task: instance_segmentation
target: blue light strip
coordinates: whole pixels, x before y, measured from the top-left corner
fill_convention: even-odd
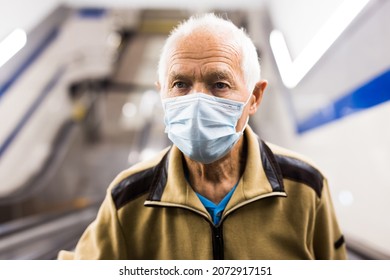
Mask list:
[[[102,8],[82,8],[78,10],[78,15],[83,18],[100,18],[105,16],[106,14],[106,9]]]
[[[31,116],[35,113],[37,109],[48,95],[53,89],[56,85],[65,72],[65,67],[61,67],[53,76],[50,80],[45,86],[37,98],[29,109],[24,115],[17,125],[4,142],[0,147],[0,159],[3,154],[8,147],[16,137],[23,128],[28,121]]]
[[[17,136],[37,109],[59,81],[65,71],[65,67],[62,67],[56,72],[47,84],[29,109],[24,115],[12,132],[0,146],[0,159],[12,142]],[[52,42],[58,37],[59,31],[59,27],[57,27],[47,34],[42,41],[29,55],[25,62],[19,66],[11,78],[1,85],[0,86],[0,98],[2,97],[24,72],[29,67],[33,64]],[[78,16],[85,18],[100,18],[106,15],[106,9],[100,8],[84,8],[78,10]]]
[[[4,95],[7,90],[12,86],[28,67],[39,57],[50,44],[52,42],[55,40],[59,33],[59,29],[58,28],[54,28],[43,40],[36,48],[31,54],[26,61],[22,64],[21,65],[12,76],[11,78],[2,85],[0,85],[0,98]]]
[[[385,102],[390,101],[390,69],[361,87],[355,90],[325,107],[297,125],[297,129],[298,133],[303,133],[328,123],[345,117],[357,112],[367,109]]]

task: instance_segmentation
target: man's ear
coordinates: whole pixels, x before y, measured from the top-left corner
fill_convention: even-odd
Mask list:
[[[255,97],[251,99],[251,101],[249,110],[249,114],[252,115],[256,112],[260,105],[262,100],[263,94],[268,83],[266,80],[262,80],[258,82],[257,82],[251,95]]]
[[[156,80],[155,85],[159,93],[161,90],[161,86],[158,80],[157,82]]]

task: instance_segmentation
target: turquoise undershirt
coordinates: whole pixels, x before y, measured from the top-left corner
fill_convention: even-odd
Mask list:
[[[236,188],[238,184],[238,181],[234,186],[218,204],[213,203],[213,202],[196,192],[195,192],[199,199],[211,216],[214,223],[216,225],[219,223],[223,212],[226,207]],[[187,181],[188,183],[189,181],[189,177],[188,170],[185,166],[184,169],[184,174]]]
[[[222,214],[235,190],[238,184],[238,181],[236,184],[222,200],[217,204],[214,203],[198,193],[196,193],[198,197],[206,209],[210,214],[213,220],[214,224],[216,224],[217,225],[220,221]]]

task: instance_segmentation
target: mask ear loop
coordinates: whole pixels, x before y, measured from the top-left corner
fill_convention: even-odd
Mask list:
[[[244,104],[243,107],[245,107],[247,105],[253,94],[250,94],[248,98]]]
[[[242,130],[239,132],[238,133],[240,136],[244,134],[243,133],[247,126],[249,121],[249,114],[246,121],[246,122]],[[242,108],[242,111],[240,117],[241,117],[245,107],[248,103],[252,96],[252,94],[250,94],[247,100],[244,104]],[[237,126],[237,123],[236,124]]]

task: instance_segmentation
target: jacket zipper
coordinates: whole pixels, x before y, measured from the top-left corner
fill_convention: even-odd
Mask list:
[[[264,195],[245,202],[238,205],[226,213],[222,218],[218,225],[214,225],[209,219],[207,215],[200,211],[188,206],[184,206],[180,204],[163,203],[159,202],[147,201],[143,204],[146,206],[172,207],[177,207],[186,209],[201,215],[209,222],[211,227],[212,233],[212,237],[213,259],[216,260],[224,260],[224,251],[223,232],[222,223],[225,217],[229,214],[242,206],[253,202],[260,199],[273,196],[280,196],[284,197],[288,196],[284,193],[270,193],[265,195]]]
[[[224,251],[223,230],[222,225],[223,220],[227,215],[229,213],[247,204],[260,199],[263,198],[274,196],[280,196],[284,197],[287,195],[284,193],[277,194],[273,193],[270,193],[272,194],[265,195],[261,197],[257,197],[257,198],[246,202],[241,204],[227,212],[225,216],[221,220],[218,225],[214,225],[213,223],[210,223],[212,230],[212,239],[213,255],[213,259],[216,260],[223,260],[224,258]]]
[[[213,252],[213,259],[216,260],[223,260],[224,258],[224,250],[222,224],[221,224],[217,226],[213,225],[211,225],[212,229],[212,234],[213,234],[212,238]]]

